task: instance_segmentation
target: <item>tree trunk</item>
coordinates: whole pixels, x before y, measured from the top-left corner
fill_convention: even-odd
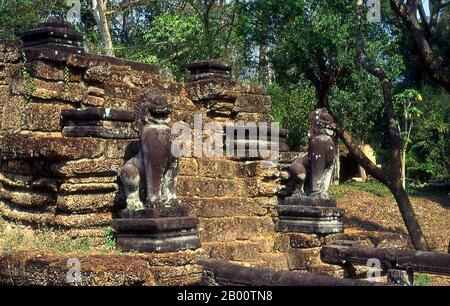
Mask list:
[[[209,17],[209,13],[205,13],[203,17],[204,23],[204,28],[205,42],[207,46],[208,54],[208,58],[211,59],[213,58],[213,53],[214,53],[213,49],[212,42],[210,27]]]
[[[396,201],[413,245],[416,249],[424,251],[428,250],[428,245],[417,220],[407,194],[401,183],[401,154],[403,150],[403,144],[398,127],[395,122],[392,95],[392,85],[387,75],[383,69],[376,67],[366,55],[364,51],[364,43],[361,33],[358,34],[356,45],[358,60],[361,65],[366,71],[379,79],[383,92],[383,96],[385,104],[385,111],[388,122],[388,131],[391,153],[390,166],[388,171],[379,168],[371,161],[367,157],[358,146],[354,143],[350,134],[336,120],[336,130],[348,149],[357,160],[360,165],[370,174],[390,189]],[[361,18],[363,10],[360,4],[359,16]]]
[[[396,14],[401,19],[402,23],[411,35],[417,54],[426,70],[429,74],[436,82],[446,89],[447,92],[450,92],[450,72],[448,68],[444,63],[443,58],[432,49],[429,42],[426,37],[426,31],[423,30],[421,25],[417,22],[417,9],[419,4],[417,0],[408,0],[405,6],[396,0],[389,0],[391,7]]]
[[[418,250],[427,251],[429,248],[415,215],[408,196],[402,186],[399,175],[400,171],[396,173],[388,172],[384,169],[379,168],[371,161],[367,157],[354,142],[347,130],[342,127],[339,122],[335,118],[335,128],[338,134],[348,149],[362,167],[371,175],[387,187],[389,188],[395,199],[399,209],[413,245]]]
[[[321,76],[319,82],[318,87],[316,87],[316,91],[318,98],[318,102],[316,107],[321,108],[323,107],[328,108],[328,98],[330,90],[333,84],[332,81],[331,77],[328,72],[321,72]]]
[[[390,186],[388,186],[392,193],[397,203],[411,240],[414,247],[418,250],[429,250],[428,244],[424,236],[415,214],[408,196],[404,188],[399,184],[394,183]]]
[[[92,4],[94,19],[95,19],[101,35],[104,44],[105,50],[105,54],[108,56],[114,56],[114,50],[111,36],[106,15],[106,0],[92,0]]]
[[[334,173],[334,185],[339,185],[340,179],[340,151],[338,141],[337,143],[335,159],[336,158]]]
[[[259,49],[259,81],[260,85],[265,85],[267,84],[268,76],[268,69],[267,50],[267,44],[264,42],[260,44]]]
[[[358,165],[359,174],[361,179],[361,182],[366,182],[367,178],[366,172],[364,168],[365,167],[363,167],[360,165]]]
[[[402,150],[402,154],[401,171],[401,179],[403,188],[406,189],[406,150]]]

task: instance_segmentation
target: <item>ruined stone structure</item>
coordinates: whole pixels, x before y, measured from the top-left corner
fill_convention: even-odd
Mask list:
[[[155,66],[85,53],[79,47],[80,40],[68,42],[60,37],[45,40],[42,44],[34,43],[32,34],[24,46],[16,42],[0,41],[0,193],[0,217],[10,223],[20,223],[34,227],[47,226],[74,237],[104,237],[104,230],[126,205],[125,194],[117,176],[124,163],[138,153],[138,136],[133,127],[135,119],[133,114],[141,94],[149,90],[161,93],[172,109],[170,127],[173,122],[183,121],[193,126],[195,114],[200,114],[204,124],[214,120],[224,125],[238,121],[270,122],[270,96],[262,87],[231,81],[228,67],[219,73],[214,66],[192,70],[188,83],[176,83]],[[319,248],[333,238],[325,235],[287,232],[278,234],[275,230],[278,202],[277,193],[282,187],[281,180],[287,177],[287,167],[298,154],[286,152],[281,154],[279,167],[265,168],[261,158],[250,157],[228,158],[180,157],[177,193],[180,205],[189,209],[192,216],[198,216],[203,255],[246,265],[286,270],[319,271],[334,275],[340,275],[340,267],[323,264],[319,257]],[[288,150],[281,138],[280,149]],[[40,27],[57,27],[48,23]],[[281,137],[286,136],[286,131],[281,131]]]

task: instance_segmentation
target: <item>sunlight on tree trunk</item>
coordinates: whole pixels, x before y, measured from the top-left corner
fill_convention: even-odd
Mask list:
[[[108,56],[114,56],[114,50],[111,36],[106,15],[106,4],[107,0],[92,0],[92,6],[94,18],[98,27],[100,33],[104,44],[105,50],[105,54]]]

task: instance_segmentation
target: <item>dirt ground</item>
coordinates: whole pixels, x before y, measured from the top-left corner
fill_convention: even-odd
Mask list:
[[[375,195],[366,191],[343,187],[337,187],[338,192],[344,194],[339,194],[337,201],[338,207],[345,210],[345,217],[344,222],[347,231],[371,231],[383,233],[387,236],[396,235],[401,240],[405,240],[410,248],[411,247],[408,237],[407,231],[396,203],[392,196],[388,195]],[[412,196],[410,197],[413,207],[423,231],[432,251],[447,253],[450,237],[450,203],[449,196],[441,196],[420,197]]]
[[[383,192],[373,193],[344,185],[333,186],[333,190],[338,203],[338,207],[345,210],[344,225],[345,223],[345,235],[352,239],[366,240],[367,244],[377,247],[396,248],[403,248],[413,249],[407,233],[407,231],[396,203],[392,196],[387,192]],[[436,252],[447,253],[450,239],[450,196],[445,193],[436,195],[416,196],[410,196],[413,207],[423,231],[432,251]],[[430,281],[434,285],[450,285],[450,277],[433,276]],[[422,278],[427,276],[422,275]]]

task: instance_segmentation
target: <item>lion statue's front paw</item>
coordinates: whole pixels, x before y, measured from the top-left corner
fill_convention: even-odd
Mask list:
[[[132,199],[128,199],[127,202],[127,209],[132,210],[138,210],[143,209],[145,208],[143,204],[140,200]]]

